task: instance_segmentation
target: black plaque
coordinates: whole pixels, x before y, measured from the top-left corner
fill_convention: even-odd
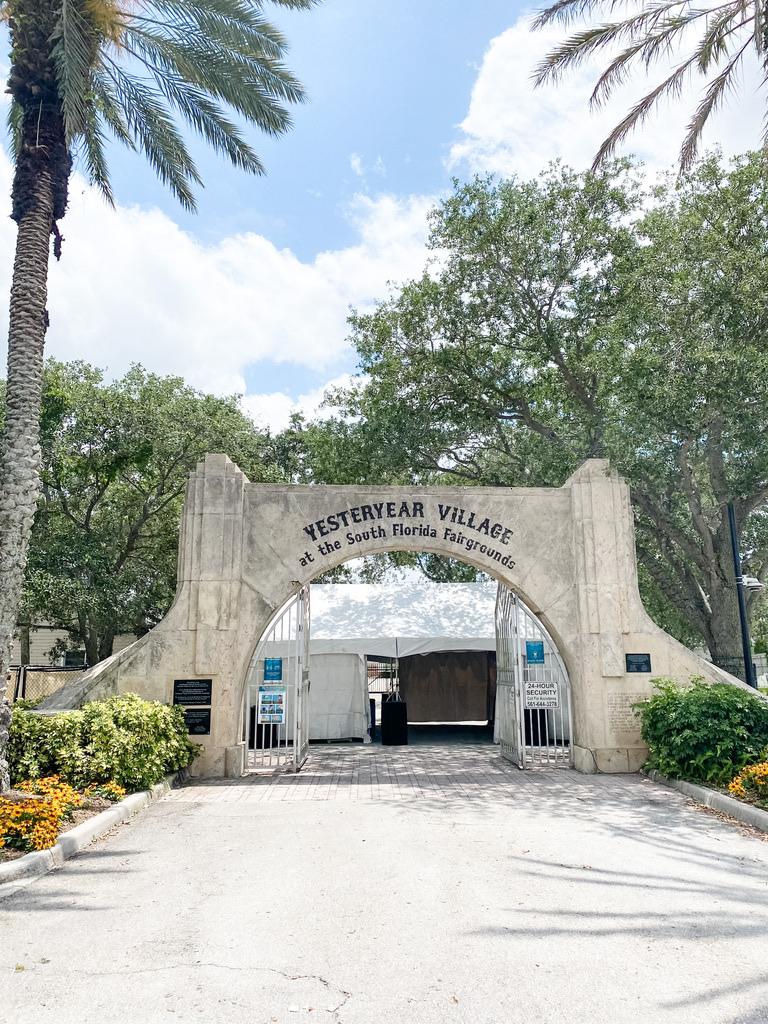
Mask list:
[[[186,726],[190,735],[210,735],[211,717],[211,708],[185,708],[183,713]]]
[[[212,705],[212,679],[178,679],[174,681],[173,701],[174,705]]]
[[[627,673],[649,673],[652,671],[650,654],[630,654],[625,654],[626,669]]]

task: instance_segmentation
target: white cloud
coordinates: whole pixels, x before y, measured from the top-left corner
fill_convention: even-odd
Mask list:
[[[566,74],[560,85],[533,89],[531,73],[544,54],[565,37],[561,25],[536,32],[530,32],[528,15],[523,17],[512,27],[490,42],[473,89],[468,115],[460,126],[462,134],[450,150],[449,164],[475,173],[494,172],[532,177],[557,156],[577,168],[589,166],[603,140],[638,99],[662,78],[664,66],[652,68],[652,77],[646,80],[640,73],[605,108],[591,113],[587,102],[598,75],[596,64]],[[705,145],[720,143],[727,154],[758,147],[765,110],[764,98],[757,93],[762,76],[756,60],[747,66],[740,90],[727,108],[713,118],[704,138]],[[681,99],[662,108],[646,124],[630,136],[622,151],[636,154],[652,170],[674,165],[687,122],[700,97],[699,83],[686,90]]]
[[[368,173],[372,173],[381,177],[386,177],[386,166],[381,155],[377,156],[373,164],[365,166],[361,155],[357,153],[352,153],[349,158],[350,166],[354,174],[359,177],[364,179]]]
[[[346,320],[350,304],[362,308],[386,294],[387,280],[401,281],[419,274],[425,262],[426,213],[433,201],[424,197],[358,196],[348,212],[359,238],[354,246],[320,253],[310,262],[303,262],[289,250],[279,250],[264,237],[251,233],[227,238],[215,245],[203,245],[160,211],[119,207],[114,212],[75,178],[69,211],[62,225],[66,237],[61,263],[51,263],[47,353],[65,361],[78,358],[107,369],[111,377],[122,374],[135,360],[154,372],[183,375],[192,385],[214,393],[244,391],[244,368],[258,360],[291,361],[317,371],[336,366],[348,353]],[[9,220],[0,220],[0,292],[8,294],[15,228]],[[4,157],[0,162],[0,192],[8,193],[9,164]]]
[[[302,412],[309,419],[315,416],[320,409],[326,390],[333,387],[348,387],[352,379],[351,375],[344,374],[329,381],[320,387],[294,400],[284,393],[256,394],[246,396],[242,401],[243,408],[259,426],[271,428],[274,433],[285,428],[289,425],[291,415],[295,412]]]

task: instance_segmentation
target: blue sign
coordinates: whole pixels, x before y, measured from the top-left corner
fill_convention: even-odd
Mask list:
[[[282,680],[282,658],[265,658],[265,668],[264,677],[265,681],[278,681]]]
[[[528,665],[541,665],[545,664],[544,651],[544,645],[543,641],[526,641],[526,660]]]

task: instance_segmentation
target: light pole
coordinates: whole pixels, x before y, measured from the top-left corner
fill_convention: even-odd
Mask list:
[[[745,671],[745,680],[749,686],[757,689],[757,682],[754,675],[744,593],[744,580],[742,576],[741,563],[733,504],[727,504],[728,514],[739,610]],[[752,583],[752,578],[748,577],[750,589],[762,589],[762,585],[756,579]]]

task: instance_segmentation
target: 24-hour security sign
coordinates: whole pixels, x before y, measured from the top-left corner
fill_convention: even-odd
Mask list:
[[[557,681],[526,680],[524,684],[524,709],[559,709],[559,690]]]

